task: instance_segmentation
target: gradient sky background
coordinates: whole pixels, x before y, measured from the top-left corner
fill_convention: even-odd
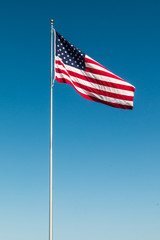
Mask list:
[[[105,105],[89,101],[83,98],[69,85],[56,83],[54,89],[54,133],[53,155],[54,207],[53,211],[54,219],[54,240],[146,240],[160,240],[160,234],[160,99],[160,32],[160,2],[155,0],[117,1],[58,1],[13,1],[9,0],[0,2],[0,114],[0,240],[41,240],[48,239],[49,205],[49,139],[50,107],[50,18],[54,19],[54,25],[57,31],[78,48],[113,72],[132,84],[136,87],[134,106],[133,111],[116,109]]]

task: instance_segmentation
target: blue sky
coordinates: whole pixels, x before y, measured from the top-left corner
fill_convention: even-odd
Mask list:
[[[160,220],[160,160],[159,135],[160,103],[159,99],[160,77],[159,63],[160,49],[159,45],[160,39],[159,27],[160,21],[160,3],[156,1],[83,1],[79,2],[73,1],[14,1],[1,2],[0,13],[0,27],[1,31],[0,44],[0,110],[1,114],[0,123],[0,239],[33,240],[48,239],[49,199],[49,153],[50,95],[50,19],[54,18],[54,25],[57,31],[82,51],[136,87],[134,106],[132,111],[121,110],[83,99],[70,85],[56,83],[54,88],[53,125],[53,159],[54,205],[53,209],[54,223],[54,239],[59,240],[95,240],[99,239],[104,240],[160,240],[159,224]]]

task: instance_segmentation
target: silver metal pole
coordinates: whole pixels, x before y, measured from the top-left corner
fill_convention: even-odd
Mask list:
[[[53,187],[53,165],[52,156],[53,138],[53,105],[53,20],[51,20],[51,95],[50,112],[50,190],[49,211],[49,240],[53,240],[53,191],[52,193]]]

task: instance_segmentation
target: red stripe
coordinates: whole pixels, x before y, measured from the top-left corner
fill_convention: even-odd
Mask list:
[[[55,80],[56,80],[60,83],[67,83],[65,78],[58,78],[56,75]]]
[[[65,71],[60,69],[60,71],[66,73],[69,77],[69,74],[74,77],[79,78],[88,82],[94,83],[97,84],[108,87],[110,87],[123,90],[132,91],[134,92],[135,89],[133,87],[119,84],[108,82],[101,80],[96,80],[98,79],[88,77],[72,71],[67,70]],[[57,69],[59,68],[56,68],[56,71],[58,71]],[[61,63],[60,65],[62,65]]]
[[[133,109],[133,106],[123,105],[109,102],[101,100],[91,96],[86,95],[78,91],[74,86],[74,85],[71,84],[71,82],[67,82],[71,85],[72,85],[79,94],[86,99],[96,102],[102,103],[106,105],[118,108],[125,109]],[[62,83],[67,83],[65,78],[58,78],[57,75],[55,79],[59,82]]]
[[[100,75],[104,76],[109,77],[120,80],[121,82],[122,80],[122,84],[125,84],[126,81],[125,81],[119,77],[113,74],[106,71],[104,71],[97,69],[86,67],[85,70],[86,72],[90,72],[91,73]]]
[[[101,67],[106,70],[109,71],[109,70],[104,67],[97,62],[92,59],[91,59],[86,56],[85,57],[85,62],[97,65],[97,66]]]
[[[77,82],[73,80],[71,81],[73,81],[73,85],[77,86],[78,87],[93,93],[104,96],[111,97],[117,99],[119,99],[129,101],[133,101],[133,96],[128,96],[120,94],[118,94],[110,92],[97,89],[93,88]],[[64,70],[56,69],[56,72],[66,74]],[[72,84],[67,78],[66,81],[65,79],[66,83],[68,83],[72,85]],[[64,83],[64,79],[63,81]]]
[[[66,68],[65,69],[65,70],[57,68],[54,70],[58,73],[63,73],[66,74],[70,79],[70,76]]]
[[[65,66],[62,61],[58,60],[54,61],[57,63],[55,64],[62,65],[65,69]]]

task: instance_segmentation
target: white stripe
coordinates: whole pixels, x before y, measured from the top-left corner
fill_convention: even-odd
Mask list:
[[[68,75],[70,75],[72,81],[73,80],[75,82],[82,84],[88,87],[94,88],[95,89],[104,91],[113,93],[123,95],[130,96],[134,96],[134,92],[129,91],[125,90],[118,89],[109,87],[102,85],[97,84],[83,80],[77,77],[71,76],[68,72]],[[58,65],[58,68],[63,70],[67,72],[65,68],[61,65]]]
[[[134,86],[129,83],[124,81],[122,81],[118,79],[113,78],[100,75],[91,73],[90,72],[86,72],[83,70],[81,70],[77,68],[67,65],[64,64],[60,58],[56,56],[56,59],[62,62],[65,66],[67,70],[75,72],[82,75],[86,77],[92,78],[98,80],[96,81],[101,80],[107,82],[119,84],[125,86],[129,86],[133,87]]]
[[[69,80],[73,85],[74,83],[70,77],[67,77],[69,76],[63,73],[56,73],[56,76],[59,78],[63,78]]]
[[[96,63],[91,63],[85,62],[85,65],[88,67],[92,68],[97,69],[108,72],[109,73],[113,74],[113,73],[104,67],[102,66],[96,65],[99,64],[99,63],[94,60],[87,55],[85,55],[85,59],[89,59],[95,62]]]
[[[67,72],[67,69],[65,68],[66,64],[65,66],[57,64],[56,62],[55,64],[55,69],[58,68],[56,69],[61,69]]]
[[[133,106],[133,102],[132,101],[124,100],[119,99],[105,96],[91,92],[83,89],[74,85],[74,83],[66,74],[62,73],[56,73],[56,76],[59,78],[64,78],[68,79],[77,90],[78,91],[86,95],[94,97],[101,100],[109,102],[123,105],[132,106]]]
[[[114,74],[108,70],[107,72],[107,69],[101,67],[93,63],[85,62],[85,66],[88,68],[99,70],[104,71],[107,73],[109,73]]]

